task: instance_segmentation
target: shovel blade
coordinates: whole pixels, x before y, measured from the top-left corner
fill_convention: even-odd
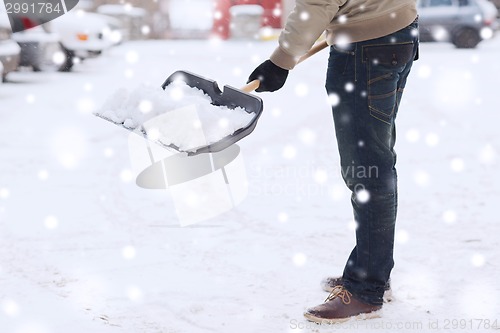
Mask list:
[[[176,71],[166,79],[162,86],[163,89],[175,81],[180,81],[185,83],[192,88],[197,88],[201,90],[206,94],[211,97],[213,105],[220,106],[225,106],[231,109],[238,107],[242,108],[248,113],[253,114],[253,118],[247,126],[239,129],[232,134],[220,139],[219,141],[211,143],[194,151],[188,153],[188,155],[196,155],[202,153],[218,152],[225,149],[250,134],[254,129],[263,110],[263,101],[258,97],[244,92],[236,88],[226,85],[220,90],[218,84],[214,81],[203,77],[196,74],[185,71]]]

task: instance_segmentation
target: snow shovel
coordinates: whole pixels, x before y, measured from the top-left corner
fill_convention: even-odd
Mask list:
[[[251,133],[255,129],[257,122],[263,111],[263,103],[262,99],[249,93],[257,89],[261,83],[258,79],[251,82],[239,89],[226,85],[223,87],[223,91],[220,90],[217,82],[186,71],[176,71],[167,78],[161,87],[164,89],[170,84],[175,81],[181,81],[193,88],[198,88],[211,97],[213,105],[220,106],[225,106],[231,109],[238,107],[243,108],[246,112],[255,114],[253,118],[248,125],[235,131],[234,133],[220,139],[220,140],[187,152],[188,156],[204,153],[217,152],[222,151]],[[298,63],[302,62],[328,46],[325,40],[316,44],[304,55],[299,59]],[[169,146],[175,149],[179,151],[178,147]]]

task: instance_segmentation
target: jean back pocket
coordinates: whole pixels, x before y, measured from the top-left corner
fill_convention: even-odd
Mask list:
[[[367,71],[368,103],[371,115],[384,122],[390,124],[394,116],[397,109],[397,95],[404,87],[400,84],[405,82],[406,78],[402,78],[401,75],[408,63],[412,61],[414,57],[414,42],[406,42],[408,43],[376,45],[365,45],[363,48],[363,61],[366,65]]]

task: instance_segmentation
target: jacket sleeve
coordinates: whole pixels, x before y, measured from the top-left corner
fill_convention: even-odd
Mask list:
[[[308,51],[334,18],[340,7],[348,0],[296,0],[296,4],[294,9],[290,14],[286,21],[285,26],[279,37],[279,46],[273,53],[270,58],[273,63],[285,69],[292,69],[296,64],[299,58]]]

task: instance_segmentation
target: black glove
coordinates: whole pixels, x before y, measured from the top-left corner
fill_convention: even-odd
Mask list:
[[[260,86],[256,90],[256,92],[271,92],[275,91],[279,89],[284,85],[288,75],[289,71],[278,66],[273,63],[269,59],[259,65],[250,75],[247,82],[248,83],[254,80],[260,80]]]

